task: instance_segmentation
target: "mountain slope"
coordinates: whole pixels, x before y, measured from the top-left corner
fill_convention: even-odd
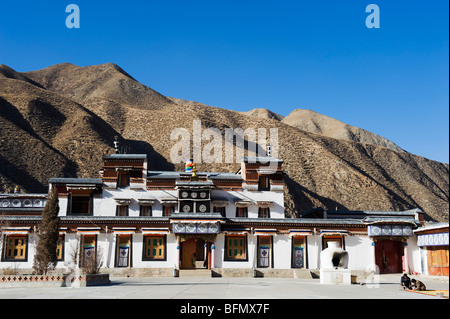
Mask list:
[[[28,191],[46,192],[48,179],[52,177],[73,176],[87,177],[92,175],[92,160],[100,161],[102,155],[111,151],[111,144],[116,132],[110,125],[82,106],[62,96],[41,88],[26,81],[13,78],[0,78],[0,156],[5,165],[1,166],[0,173],[8,183],[8,187],[1,187],[11,189],[16,183]],[[22,178],[26,175],[30,178]]]
[[[256,108],[246,112],[239,112],[242,113],[242,114],[254,117],[266,119],[273,119],[278,121],[282,121],[284,117],[271,111],[267,109],[263,108]]]
[[[283,119],[282,120],[283,123],[299,128],[299,129],[314,133],[329,137],[346,140],[354,141],[362,143],[377,145],[389,148],[398,152],[404,152],[401,148],[391,141],[378,135],[357,127],[352,126],[327,116],[318,113],[311,110],[300,109],[296,109]]]
[[[223,136],[226,128],[255,128],[278,129],[279,158],[284,160],[286,189],[285,193],[286,215],[299,217],[304,212],[319,206],[329,209],[372,210],[403,210],[417,207],[423,209],[430,218],[441,221],[448,220],[449,180],[449,165],[404,152],[398,152],[382,146],[333,138],[309,132],[269,117],[257,117],[181,99],[166,97],[138,83],[119,67],[109,64],[82,68],[68,64],[64,64],[37,71],[22,73],[11,78],[0,78],[0,96],[17,115],[13,120],[2,112],[0,117],[9,128],[0,132],[0,153],[9,163],[20,162],[22,170],[44,186],[50,177],[59,176],[97,177],[102,155],[112,151],[113,135],[119,135],[123,144],[132,151],[148,153],[150,170],[169,169],[183,170],[183,163],[172,163],[170,157],[172,148],[177,141],[170,138],[174,129],[183,128],[190,132],[192,149],[193,120],[201,120],[203,130],[208,127],[217,128]],[[27,145],[29,134],[49,152],[48,162],[40,161],[40,166],[25,165],[33,159],[33,154],[21,154],[16,145]],[[200,171],[236,172],[240,167],[239,163],[224,163],[226,154],[222,154],[222,163],[196,163]],[[18,178],[13,180],[2,164],[0,168],[0,189],[25,182]],[[26,189],[30,191],[36,191],[30,184]],[[124,81],[131,84],[120,86]],[[202,146],[209,142],[204,139]]]

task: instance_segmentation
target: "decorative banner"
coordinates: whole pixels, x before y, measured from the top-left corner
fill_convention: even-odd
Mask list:
[[[128,265],[129,246],[128,244],[120,244],[119,249],[119,255],[118,266],[121,267],[127,267]]]
[[[433,234],[428,234],[418,235],[417,245],[420,247],[427,246],[448,246],[449,244],[449,233],[435,233]]]
[[[254,234],[260,236],[273,236],[277,235],[277,230],[275,229],[255,229]]]
[[[174,233],[203,234],[218,234],[220,231],[219,223],[204,223],[198,222],[200,223],[174,223],[173,230]]]
[[[186,159],[185,168],[185,172],[192,172],[193,166],[194,162],[193,164],[193,159],[188,159],[187,161]]]
[[[412,226],[404,225],[371,225],[369,226],[368,227],[368,232],[369,236],[401,236],[401,237],[405,236],[410,237],[413,235]]]
[[[269,258],[270,246],[260,246],[260,255],[259,266],[262,267],[269,267]]]
[[[294,266],[297,268],[303,268],[303,253],[304,255],[303,249],[303,245],[301,244],[296,244],[294,247]]]

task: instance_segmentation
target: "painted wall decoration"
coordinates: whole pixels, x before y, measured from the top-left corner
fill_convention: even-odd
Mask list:
[[[417,245],[420,247],[427,246],[442,246],[449,245],[449,233],[436,233],[434,234],[428,234],[418,235]]]
[[[202,234],[217,234],[220,232],[220,228],[218,223],[175,223],[173,229],[174,233],[181,233]]]
[[[369,236],[404,236],[411,237],[413,234],[412,226],[406,225],[370,225],[369,227],[368,225],[368,230]]]

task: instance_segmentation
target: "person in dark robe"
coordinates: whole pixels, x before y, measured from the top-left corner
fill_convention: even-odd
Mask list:
[[[401,285],[403,289],[411,289],[411,280],[405,272],[401,278]]]

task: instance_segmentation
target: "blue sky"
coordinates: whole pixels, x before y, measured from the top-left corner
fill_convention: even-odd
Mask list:
[[[351,0],[331,1],[276,0],[143,1],[101,1],[69,0],[65,1],[3,1],[0,7],[0,64],[5,64],[18,71],[30,71],[65,62],[83,66],[111,62],[117,64],[139,81],[165,95],[240,111],[263,107],[285,116],[297,108],[310,109],[388,138],[409,152],[443,162],[449,163],[449,4],[447,0],[419,1],[391,0]],[[65,23],[67,15],[64,8],[71,3],[79,5],[81,28],[68,30]],[[366,28],[366,6],[373,3],[380,7],[380,29]]]

